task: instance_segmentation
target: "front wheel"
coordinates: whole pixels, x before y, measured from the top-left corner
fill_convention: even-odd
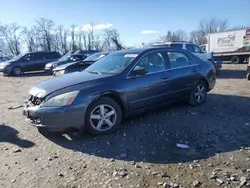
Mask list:
[[[122,120],[122,112],[120,107],[113,99],[106,97],[102,97],[96,101],[91,104],[90,105],[87,110],[85,119],[87,131],[91,134],[97,135],[100,134],[104,134],[112,132],[118,129]]]
[[[250,74],[249,72],[246,76],[246,79],[249,80],[250,80]]]
[[[13,71],[13,75],[18,76],[22,74],[22,69],[19,67],[14,67],[12,73]]]
[[[189,104],[193,106],[199,105],[205,102],[207,94],[207,87],[204,81],[199,81],[193,88],[191,92],[190,98],[189,100]]]

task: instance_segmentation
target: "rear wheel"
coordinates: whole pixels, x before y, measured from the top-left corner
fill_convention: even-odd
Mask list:
[[[112,132],[118,129],[122,120],[122,112],[120,107],[113,99],[105,97],[102,97],[96,101],[91,104],[90,105],[86,113],[86,127],[88,132],[95,135],[101,134],[105,134],[111,132]]]
[[[237,56],[233,56],[231,59],[231,63],[234,64],[238,64],[240,62],[240,58]]]
[[[246,76],[246,79],[249,80],[250,80],[250,74],[249,72]]]
[[[12,73],[13,71],[13,75],[18,76],[22,74],[22,69],[19,67],[14,67]]]
[[[205,102],[207,94],[207,87],[204,81],[202,81],[202,80],[198,82],[193,88],[190,96],[189,103],[190,105],[194,106],[199,105]]]

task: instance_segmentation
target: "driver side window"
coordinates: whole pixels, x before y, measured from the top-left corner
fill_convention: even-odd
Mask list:
[[[137,65],[138,66],[146,68],[147,72],[147,74],[150,73],[158,72],[164,70],[165,68],[165,62],[163,57],[161,53],[151,53],[147,55],[142,58]]]
[[[23,56],[22,61],[25,62],[33,61],[35,58],[34,59],[34,54],[25,54],[27,55]]]

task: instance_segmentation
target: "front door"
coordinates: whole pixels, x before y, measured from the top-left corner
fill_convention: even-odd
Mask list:
[[[166,93],[169,76],[169,71],[166,66],[165,58],[164,57],[164,53],[160,52],[152,52],[152,53],[145,55],[135,66],[143,67],[147,69],[147,73],[145,75],[135,76],[133,74],[133,69],[130,73],[127,78],[127,85],[129,89],[127,93],[127,98],[130,111],[135,111],[152,106],[153,106],[166,101],[167,97]]]
[[[20,62],[22,66],[24,72],[29,71],[30,71],[34,70],[36,66],[36,62],[34,60],[34,55],[33,53],[29,53],[25,55],[21,58]]]

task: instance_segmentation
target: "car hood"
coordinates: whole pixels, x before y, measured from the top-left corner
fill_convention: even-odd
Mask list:
[[[53,64],[56,64],[61,61],[52,61],[54,62],[50,62],[46,64],[46,67],[52,67]]]
[[[51,93],[64,88],[75,85],[81,83],[86,83],[86,84],[91,81],[94,80],[102,78],[108,77],[111,75],[109,74],[95,74],[84,71],[82,72],[76,72],[69,74],[64,75],[59,77],[57,77],[47,80],[40,82],[30,89],[29,94],[37,97],[42,98]]]
[[[9,60],[7,61],[1,62],[0,64],[1,66],[5,66],[9,65],[14,62],[19,61],[17,60]]]

